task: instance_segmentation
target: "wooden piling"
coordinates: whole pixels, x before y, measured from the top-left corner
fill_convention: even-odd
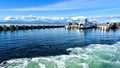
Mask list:
[[[23,30],[23,26],[18,26],[19,28],[19,30]]]
[[[34,29],[38,29],[38,26],[33,26]]]
[[[10,25],[9,29],[10,27],[10,30],[15,30],[16,29],[14,25]]]
[[[29,29],[33,29],[32,26],[26,26],[23,28],[28,30]]]
[[[42,25],[43,28],[45,28],[45,25]]]
[[[19,31],[19,26],[18,25],[15,26],[17,31],[18,29]]]
[[[8,25],[2,25],[4,26],[0,26],[0,31],[5,30],[3,31],[12,30],[21,30],[34,29],[39,29],[44,28],[42,29],[47,28],[57,28],[64,27],[64,25],[34,25],[36,26],[32,25],[28,26],[24,25],[21,26],[17,25],[12,25],[6,26]]]
[[[2,29],[3,27],[3,31],[5,31],[10,30],[8,29],[10,28],[5,25],[3,25]]]
[[[26,27],[25,25],[21,26],[23,27],[23,31],[24,29],[25,31]]]
[[[31,29],[33,29],[33,25],[31,25]]]
[[[1,25],[0,27],[0,31],[4,30],[3,29]]]

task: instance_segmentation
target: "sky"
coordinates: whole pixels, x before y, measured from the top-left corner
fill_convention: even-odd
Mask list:
[[[30,15],[39,16],[56,17],[64,17],[81,16],[119,16],[120,14],[120,0],[0,0],[0,18],[8,16],[25,16]]]

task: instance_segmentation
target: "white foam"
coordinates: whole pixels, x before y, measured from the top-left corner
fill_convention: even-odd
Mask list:
[[[83,67],[84,68],[89,68],[88,64],[86,63],[82,63]]]
[[[61,55],[57,56],[43,57],[38,57],[30,59],[28,58],[18,59],[14,59],[6,61],[8,63],[4,64],[2,64],[1,63],[0,68],[4,68],[8,66],[8,68],[24,68],[30,63],[38,63],[38,66],[42,68],[48,68],[49,65],[53,67],[51,68],[66,68],[68,65],[68,67],[71,66],[76,66],[76,67],[80,66],[80,68],[82,67],[83,68],[91,68],[90,64],[91,65],[96,66],[102,66],[100,67],[104,66],[101,64],[107,64],[108,66],[111,65],[120,67],[120,42],[117,43],[112,45],[106,45],[96,44],[92,44],[89,46],[82,48],[78,47],[74,48],[70,48],[66,50],[69,52],[69,55]],[[12,67],[14,62],[15,63],[18,64],[13,66],[15,67]],[[2,67],[3,66],[5,67]]]
[[[47,67],[43,64],[39,63],[39,65],[41,68],[45,68]]]

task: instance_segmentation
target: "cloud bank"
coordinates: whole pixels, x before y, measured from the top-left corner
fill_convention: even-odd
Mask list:
[[[88,18],[89,21],[97,21],[95,22],[100,23],[113,22],[120,22],[120,16],[115,16],[101,17],[98,16],[92,17],[79,16],[71,17],[49,17],[35,16],[30,15],[28,16],[22,16],[18,17],[8,16],[4,18],[4,21],[23,21],[27,22],[25,21],[30,22],[34,22],[32,21],[38,22],[42,22],[40,21],[45,22],[66,22],[67,23],[73,21],[77,21],[78,22],[87,18]]]

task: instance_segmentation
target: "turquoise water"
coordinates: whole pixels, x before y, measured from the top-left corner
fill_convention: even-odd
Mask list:
[[[16,31],[12,31],[0,32],[1,39],[0,40],[0,62],[1,60],[0,68],[120,68],[120,30],[100,31],[102,30],[97,29],[79,30],[77,29],[67,30],[63,28],[56,28],[54,29],[46,29],[32,30],[28,30],[22,31],[24,30]]]
[[[82,48],[78,47],[74,48],[70,48],[66,50],[69,52],[69,55],[63,55],[55,56],[43,57],[29,58],[15,59],[7,61],[6,62],[5,64],[1,64],[0,67],[3,68],[120,68],[120,42],[117,43],[112,45],[104,45],[96,44],[92,44],[89,46]]]

